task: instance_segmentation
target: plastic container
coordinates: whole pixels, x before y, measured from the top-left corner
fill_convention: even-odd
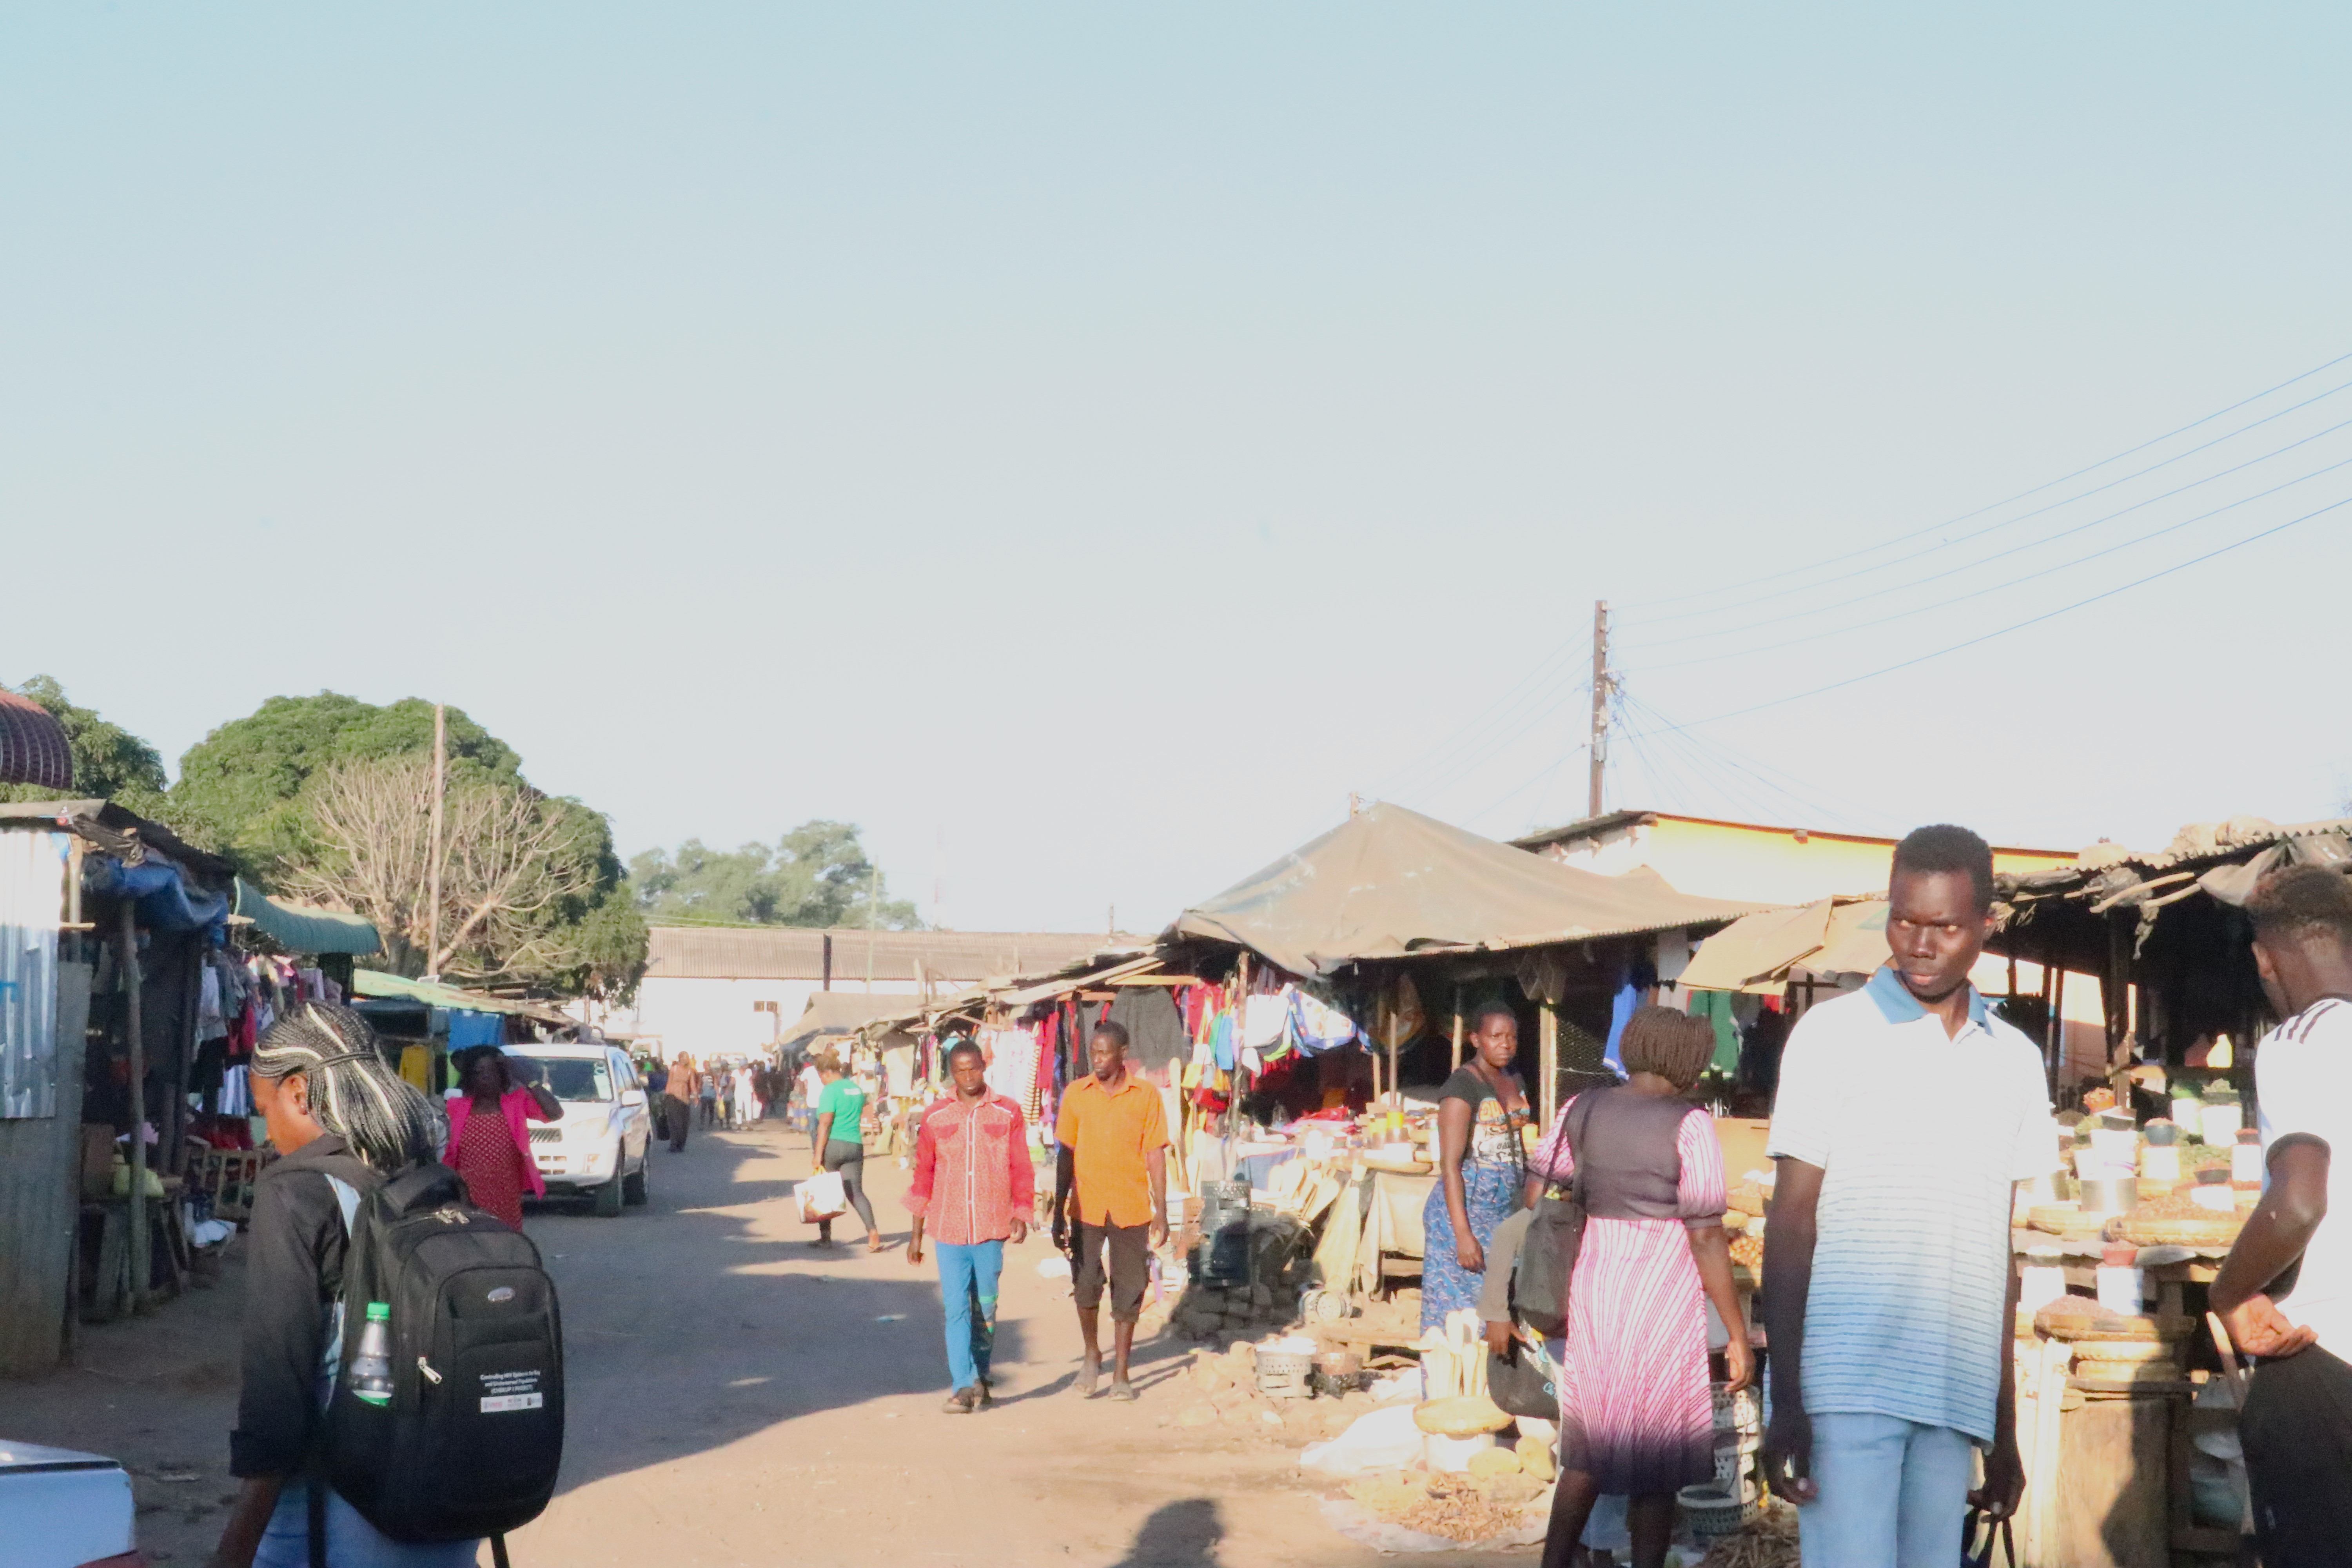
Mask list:
[[[2235,1194],[2225,1172],[2218,1170],[2205,1170],[2198,1173],[2197,1184],[2190,1189],[2189,1197],[2196,1205],[2226,1215],[2235,1213]]]
[[[2264,1169],[2259,1134],[2254,1129],[2241,1129],[2236,1135],[2236,1142],[2231,1150],[2231,1177],[2233,1184],[2258,1187],[2263,1180]]]
[[[1270,1397],[1289,1398],[1309,1398],[1314,1394],[1309,1379],[1315,1369],[1315,1353],[1271,1350],[1260,1348],[1255,1356],[1256,1385],[1259,1392]]]
[[[2138,1183],[2136,1177],[2086,1178],[2081,1182],[2081,1207],[2085,1214],[2123,1214],[2137,1206],[2138,1200]]]
[[[2235,1102],[2203,1104],[2200,1116],[2200,1122],[2203,1142],[2209,1144],[2228,1145],[2232,1143],[2242,1125],[2242,1107]]]
[[[1734,1487],[1717,1482],[1682,1488],[1676,1494],[1676,1500],[1694,1534],[1710,1540],[1733,1533],[1761,1512],[1760,1489],[1749,1481]]]
[[[2097,1299],[2102,1309],[2124,1317],[2137,1317],[2143,1312],[2145,1289],[2143,1272],[2137,1265],[2137,1248],[2127,1244],[2106,1247],[2095,1274]]]

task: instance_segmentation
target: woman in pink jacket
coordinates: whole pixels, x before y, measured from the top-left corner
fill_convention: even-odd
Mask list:
[[[461,1093],[446,1102],[451,1134],[444,1162],[463,1175],[474,1202],[520,1231],[522,1226],[521,1201],[524,1193],[543,1197],[546,1190],[530,1151],[525,1120],[561,1121],[562,1105],[542,1084],[521,1082],[513,1063],[497,1045],[481,1045],[461,1051],[457,1058]]]

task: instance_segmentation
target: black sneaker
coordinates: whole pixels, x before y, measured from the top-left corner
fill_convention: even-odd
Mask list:
[[[972,1414],[981,1397],[974,1389],[968,1387],[958,1390],[948,1397],[943,1405],[944,1413],[959,1415]]]
[[[982,1377],[972,1392],[975,1395],[974,1407],[979,1410],[985,1410],[991,1408],[994,1403],[991,1383],[986,1377]]]

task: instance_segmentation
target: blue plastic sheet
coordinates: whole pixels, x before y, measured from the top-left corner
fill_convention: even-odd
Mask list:
[[[191,886],[178,865],[155,858],[136,866],[128,866],[112,857],[86,857],[82,868],[85,892],[107,898],[128,898],[134,903],[139,921],[152,931],[184,931],[211,927],[225,928],[230,907],[226,896]]]

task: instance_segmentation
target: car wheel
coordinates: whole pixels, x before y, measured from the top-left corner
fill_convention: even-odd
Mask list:
[[[597,1217],[617,1217],[622,1212],[625,1199],[624,1178],[617,1176],[596,1188],[592,1194],[592,1213]]]
[[[624,1201],[630,1205],[645,1205],[649,1198],[650,1162],[650,1147],[636,1169],[623,1180]]]

